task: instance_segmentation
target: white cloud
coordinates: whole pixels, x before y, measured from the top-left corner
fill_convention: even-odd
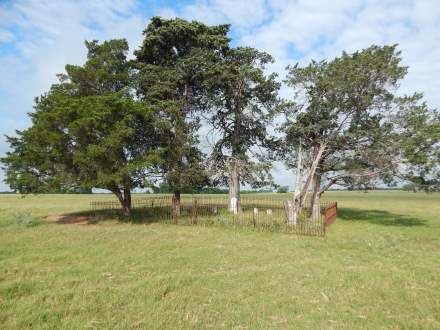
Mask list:
[[[180,11],[176,12],[174,9],[166,8],[159,14],[165,17],[173,17],[178,16],[190,20],[197,20],[202,21],[208,24],[221,24],[226,22],[233,24],[237,29],[250,28],[260,24],[268,17],[269,12],[264,0],[245,0],[241,1],[229,0],[200,0],[183,7]]]
[[[136,12],[136,1],[126,1],[104,0],[99,2],[85,1],[29,1],[23,0],[14,2],[8,7],[3,7],[0,16],[8,19],[2,23],[3,27],[7,23],[10,29],[9,34],[18,33],[18,37],[9,36],[9,47],[14,48],[14,52],[0,53],[0,74],[2,78],[0,82],[0,92],[8,96],[7,101],[0,104],[0,111],[2,115],[19,116],[32,109],[33,98],[47,90],[51,83],[56,82],[56,74],[64,71],[64,67],[66,63],[77,64],[84,62],[86,54],[84,40],[96,39],[101,40],[113,38],[127,38],[131,47],[137,46],[140,42],[146,19]]]
[[[172,19],[177,17],[177,12],[170,8],[163,8],[165,9],[161,9],[157,14],[159,16],[165,19]]]
[[[310,52],[314,46],[320,39],[329,38],[345,25],[349,23],[349,13],[359,6],[358,1],[306,1],[287,1],[281,6],[278,2],[275,6],[275,11],[272,19],[269,23],[262,26],[256,31],[250,31],[242,37],[243,42],[272,53],[276,56],[282,56],[286,54],[288,44],[291,43],[301,52]]]
[[[14,39],[14,35],[11,33],[7,31],[1,31],[0,29],[0,43],[5,42],[9,42],[13,40]]]
[[[132,15],[136,4],[132,1],[113,1],[109,0],[100,2],[82,1],[40,1],[36,2],[28,1],[17,1],[10,10],[15,13],[19,13],[13,24],[18,27],[25,38],[16,43],[23,61],[33,73],[34,85],[40,87],[41,91],[45,90],[49,84],[55,80],[55,74],[63,71],[65,63],[81,63],[85,57],[85,48],[83,44],[84,40],[91,39],[127,38],[132,47],[140,42],[144,22],[139,15]]]

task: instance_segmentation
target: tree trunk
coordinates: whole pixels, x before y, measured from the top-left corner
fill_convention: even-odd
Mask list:
[[[172,201],[172,213],[173,219],[175,223],[178,223],[180,215],[181,198],[180,191],[174,191]]]
[[[235,214],[237,214],[240,209],[240,178],[237,164],[235,160],[234,160],[230,163],[229,170],[229,210]]]
[[[235,214],[239,213],[240,207],[240,185],[239,164],[238,162],[243,153],[241,142],[240,130],[241,124],[241,110],[240,102],[241,92],[241,88],[238,88],[236,95],[237,98],[235,102],[234,110],[234,118],[233,135],[231,143],[232,155],[229,165],[229,210]]]
[[[124,215],[129,216],[130,216],[132,208],[131,201],[131,193],[129,188],[126,188],[120,189],[115,186],[110,187],[112,188],[108,188],[111,192],[115,194],[119,201],[121,205]]]
[[[301,176],[302,162],[302,150],[301,141],[298,146],[297,153],[296,175],[295,190],[293,198],[293,203],[292,210],[293,214],[289,217],[294,225],[298,224],[297,223],[297,219],[298,213],[300,209],[299,205],[301,192],[301,184],[302,180]]]
[[[321,175],[317,172],[316,171],[314,178],[314,187],[311,204],[312,218],[314,220],[318,220],[320,216],[320,203],[319,205],[320,199],[320,191]]]
[[[301,211],[304,206],[305,200],[306,199],[308,190],[313,178],[314,178],[318,165],[322,158],[323,153],[324,153],[326,146],[325,144],[321,144],[318,148],[309,171],[308,176],[303,188],[300,199],[299,208],[299,212]]]
[[[126,188],[124,188],[123,209],[123,211],[126,216],[130,216],[132,208],[131,201],[131,194],[130,189]]]

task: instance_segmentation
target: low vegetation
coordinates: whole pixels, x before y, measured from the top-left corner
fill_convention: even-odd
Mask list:
[[[3,328],[158,328],[226,328],[243,329],[266,328],[440,328],[440,322],[440,260],[440,193],[431,194],[394,191],[369,192],[326,192],[323,200],[338,200],[340,207],[338,218],[324,238],[212,227],[167,225],[153,222],[141,224],[128,223],[111,217],[92,218],[88,212],[90,199],[111,199],[111,195],[30,195],[25,198],[14,195],[0,195],[0,323]],[[272,194],[284,198],[284,194]]]

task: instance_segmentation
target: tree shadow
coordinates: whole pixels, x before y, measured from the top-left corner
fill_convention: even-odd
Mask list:
[[[166,214],[167,210],[145,209],[133,209],[130,216],[125,216],[121,210],[101,209],[103,210],[88,211],[84,211],[61,214],[47,216],[47,219],[58,224],[81,224],[92,225],[112,221],[116,221],[124,223],[147,224],[158,222],[165,217],[170,217]]]
[[[417,226],[427,226],[427,220],[422,219],[418,218],[401,215],[382,210],[366,210],[351,208],[340,208],[337,215],[338,219],[345,221],[368,222],[369,223],[386,226],[410,227]]]
[[[89,211],[76,212],[49,216],[47,220],[60,224],[81,224],[90,225],[114,221],[123,223],[142,224],[149,224],[167,221],[171,221],[171,211],[169,207],[157,208],[133,209],[130,216],[124,215],[121,210],[108,209]],[[428,226],[427,221],[419,218],[396,214],[382,210],[365,210],[354,208],[339,208],[337,218],[342,221],[366,222],[378,225],[402,227]],[[184,217],[188,218],[191,215],[185,213]]]

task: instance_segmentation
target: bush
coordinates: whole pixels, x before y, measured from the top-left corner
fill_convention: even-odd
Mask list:
[[[281,186],[277,189],[277,193],[287,193],[288,191],[288,186]]]

